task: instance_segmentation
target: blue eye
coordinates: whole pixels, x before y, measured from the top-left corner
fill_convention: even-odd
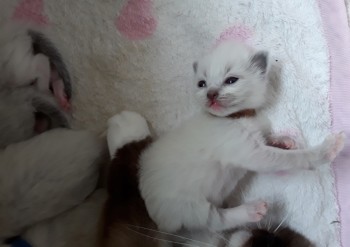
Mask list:
[[[239,78],[235,77],[230,77],[226,79],[224,83],[225,84],[229,85],[232,84],[233,84],[239,80]]]
[[[200,81],[199,81],[197,85],[198,85],[199,89],[200,88],[206,87],[206,81],[202,80]]]

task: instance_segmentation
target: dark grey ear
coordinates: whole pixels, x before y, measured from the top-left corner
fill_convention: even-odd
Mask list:
[[[251,59],[251,65],[256,68],[260,70],[262,74],[265,74],[267,72],[268,66],[268,52],[262,51],[258,51]]]
[[[194,62],[192,66],[195,73],[197,72],[198,64],[198,62]]]
[[[49,39],[41,33],[33,30],[28,30],[28,34],[31,38],[32,40],[33,50],[34,54],[41,53],[48,57],[50,61],[50,63],[54,66],[57,71],[58,75],[63,81],[64,86],[64,90],[69,100],[71,98],[72,92],[71,78],[69,72],[65,63],[59,51]]]

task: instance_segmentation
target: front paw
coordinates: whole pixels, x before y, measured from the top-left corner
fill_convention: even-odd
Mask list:
[[[332,134],[326,138],[326,139],[323,144],[325,150],[324,154],[324,158],[326,162],[332,162],[344,148],[346,136],[344,132],[341,132],[337,134]]]
[[[270,137],[268,141],[267,140],[267,145],[282,149],[297,149],[299,148],[295,140],[290,137],[286,136],[281,136],[279,137]]]

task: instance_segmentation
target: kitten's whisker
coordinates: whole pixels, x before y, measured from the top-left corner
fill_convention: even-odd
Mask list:
[[[157,230],[140,226],[137,226],[129,224],[124,224],[130,227],[137,228],[144,230],[147,230],[151,232],[161,233],[162,234],[174,237],[176,237],[182,240],[187,240],[198,243],[199,244],[203,244],[207,246],[215,247],[214,245],[210,244],[200,241],[181,236],[182,235],[173,234]]]
[[[257,224],[259,230],[260,228],[261,230],[261,226],[260,222],[255,223]]]
[[[267,229],[268,227],[268,222],[267,221],[263,221],[262,224],[263,229]]]
[[[245,226],[242,227],[245,229],[245,230],[250,231],[250,228],[249,227],[245,225]]]
[[[229,240],[225,238],[225,237],[218,233],[214,232],[213,231],[214,235],[216,235],[219,239],[223,240],[226,244],[229,244]]]
[[[183,246],[196,247],[200,247],[199,245],[195,245],[179,242],[168,240],[160,238],[154,237],[148,235],[134,230],[129,227],[127,227],[127,229],[135,233],[148,238],[155,240],[169,243],[178,244]],[[216,247],[212,245],[211,245],[209,246]]]
[[[242,199],[246,198],[246,195],[244,191],[243,190],[242,186],[240,184],[239,187],[241,194]]]
[[[271,227],[272,216],[270,215],[268,223],[268,228],[267,226],[269,232]]]
[[[278,229],[279,229],[289,216],[289,214],[286,214],[286,215],[282,220],[280,223],[273,232],[274,233],[276,233]]]

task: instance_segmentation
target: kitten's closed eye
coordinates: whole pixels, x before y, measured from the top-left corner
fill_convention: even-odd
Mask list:
[[[233,84],[239,80],[239,78],[235,77],[231,77],[227,78],[224,82],[224,84],[228,84],[227,85]]]
[[[200,88],[206,87],[206,81],[202,80],[200,81],[199,81],[197,85],[198,85],[199,89]]]

